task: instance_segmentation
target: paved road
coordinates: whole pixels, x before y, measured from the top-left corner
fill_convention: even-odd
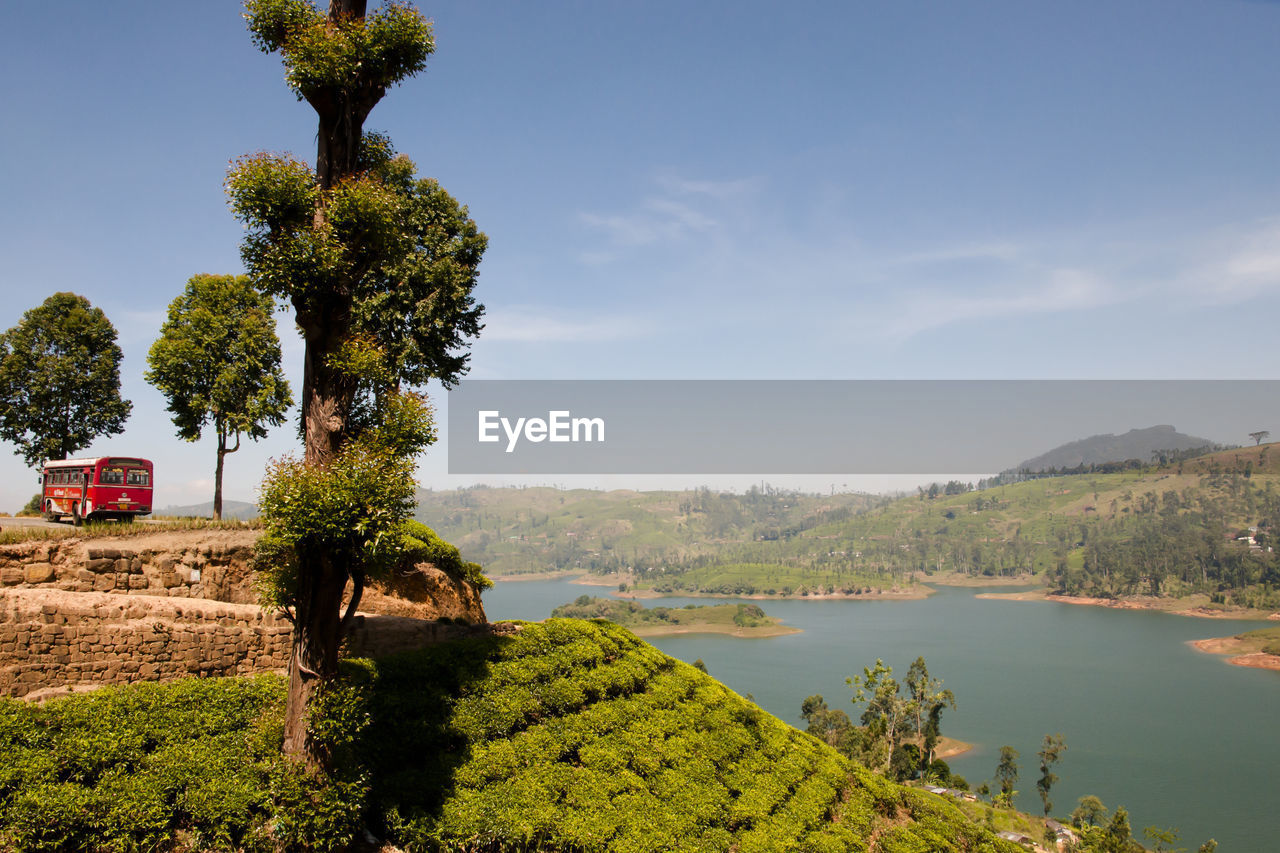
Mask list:
[[[43,528],[66,528],[72,526],[69,520],[65,523],[55,522],[50,522],[40,517],[29,517],[25,518],[9,517],[0,517],[0,530],[4,530],[16,528],[28,528],[32,527]]]

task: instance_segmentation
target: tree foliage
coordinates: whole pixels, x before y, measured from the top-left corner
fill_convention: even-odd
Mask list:
[[[123,352],[116,343],[116,331],[101,309],[93,308],[85,297],[62,291],[47,298],[43,304],[26,312],[20,323],[0,336],[0,437],[17,446],[19,455],[31,466],[48,459],[64,459],[93,442],[95,438],[122,432],[132,405],[121,398],[119,368]]]
[[[217,441],[217,461],[215,478],[214,519],[221,517],[223,457],[238,450],[242,433],[254,441],[266,435],[268,427],[281,424],[293,399],[281,368],[281,347],[274,328],[272,299],[256,290],[246,276],[196,275],[189,280],[183,293],[172,301],[159,338],[153,343],[148,356],[149,369],[144,378],[164,393],[180,438],[196,442],[210,424]],[[234,446],[228,447],[228,438],[235,438]]]
[[[1060,734],[1050,735],[1046,734],[1039,752],[1041,776],[1037,781],[1036,786],[1044,807],[1044,814],[1048,816],[1053,807],[1050,798],[1050,791],[1052,787],[1058,780],[1058,776],[1052,771],[1052,767],[1061,759],[1062,754],[1066,749],[1065,738]]]
[[[430,544],[406,535],[406,526],[412,517],[415,489],[413,457],[436,438],[431,408],[422,400],[408,393],[390,397],[380,414],[381,426],[367,431],[346,446],[334,462],[326,467],[307,466],[292,456],[272,463],[261,487],[259,504],[265,529],[254,551],[264,603],[296,615],[302,568],[311,559],[342,566],[356,580],[356,591],[347,609],[345,621],[352,617],[367,577],[385,574],[405,555],[431,550]]]

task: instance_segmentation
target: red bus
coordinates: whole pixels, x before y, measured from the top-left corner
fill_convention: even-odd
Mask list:
[[[132,522],[136,516],[152,512],[152,463],[146,459],[115,457],[46,461],[40,479],[42,486],[42,508],[46,518],[53,521],[69,515],[75,525],[80,525],[83,521],[113,519],[123,522]]]

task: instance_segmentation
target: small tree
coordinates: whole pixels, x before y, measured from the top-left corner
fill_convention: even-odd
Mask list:
[[[892,677],[892,668],[877,659],[874,667],[865,667],[862,675],[849,678],[845,681],[855,692],[852,702],[856,706],[866,701],[867,706],[861,717],[862,724],[867,727],[869,737],[883,739],[885,747],[882,757],[883,769],[888,769],[899,741],[902,731],[906,727],[909,710],[908,701],[899,695],[899,682]]]
[[[1154,844],[1153,850],[1157,853],[1179,853],[1185,848],[1179,848],[1175,851],[1172,845],[1178,841],[1180,833],[1177,828],[1162,829],[1156,826],[1148,826],[1143,830],[1144,836]]]
[[[1071,814],[1072,823],[1078,828],[1083,828],[1089,826],[1100,826],[1106,818],[1108,810],[1100,799],[1094,795],[1085,795],[1079,799],[1077,808]]]
[[[1052,803],[1049,796],[1052,785],[1057,782],[1059,778],[1051,769],[1061,758],[1062,754],[1066,749],[1065,739],[1061,734],[1051,735],[1046,734],[1039,752],[1041,776],[1037,781],[1036,786],[1044,806],[1044,814],[1048,816],[1052,808]]]
[[[1270,433],[1266,430],[1257,431],[1249,433],[1249,437],[1255,440],[1255,446],[1260,445],[1261,441],[1262,441],[1269,437]]]
[[[1017,762],[1019,755],[1018,751],[1011,746],[1005,745],[1000,748],[1000,759],[995,774],[996,779],[1000,787],[1000,797],[1005,805],[1011,807],[1019,772]]]
[[[289,387],[281,369],[281,351],[272,316],[273,300],[256,290],[246,276],[196,275],[190,279],[183,293],[170,304],[167,318],[148,355],[147,380],[166,395],[179,438],[193,442],[200,439],[206,425],[212,425],[217,444],[212,518],[221,519],[224,457],[239,450],[242,433],[254,441],[265,436],[268,427],[281,424],[292,402]]]
[[[0,437],[16,445],[18,454],[32,467],[48,459],[65,459],[99,437],[121,433],[131,410],[131,403],[121,399],[119,367],[123,352],[116,343],[116,331],[101,309],[93,308],[85,297],[64,291],[50,296],[43,304],[26,312],[18,325],[0,336]]]

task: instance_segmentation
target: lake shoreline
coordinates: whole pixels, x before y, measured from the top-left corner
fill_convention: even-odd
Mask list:
[[[811,593],[807,595],[791,595],[755,593],[751,594],[733,594],[693,591],[657,592],[651,589],[634,589],[628,576],[615,575],[610,578],[592,575],[572,570],[549,572],[525,573],[512,575],[489,575],[490,580],[496,582],[524,582],[566,580],[575,585],[606,587],[611,587],[615,589],[611,594],[619,598],[633,600],[671,598],[710,598],[752,600],[834,601],[839,600],[855,601],[866,600],[923,600],[936,592],[926,584],[917,584],[908,589],[897,587],[876,592],[846,594],[838,592],[832,593]],[[616,591],[619,583],[627,583],[627,591]],[[1004,582],[1003,586],[1017,585],[1017,582]]]
[[[1137,597],[1115,599],[1083,596],[1056,595],[1042,589],[1037,590],[1003,593],[979,593],[975,597],[981,599],[1015,601],[1045,601],[1076,605],[1102,607],[1112,609],[1152,611],[1205,619],[1272,620],[1280,619],[1280,614],[1271,611],[1246,608],[1212,608],[1196,602],[1204,596],[1180,599]]]
[[[727,626],[712,624],[682,625],[664,625],[622,626],[639,637],[645,638],[649,637],[703,634],[716,634],[745,639],[762,639],[803,633],[803,629],[780,624],[753,627]]]
[[[1190,646],[1203,653],[1224,656],[1228,656],[1226,662],[1231,665],[1250,668],[1280,671],[1280,656],[1262,651],[1262,646],[1266,641],[1246,636],[1237,636],[1209,638],[1187,642]]]

